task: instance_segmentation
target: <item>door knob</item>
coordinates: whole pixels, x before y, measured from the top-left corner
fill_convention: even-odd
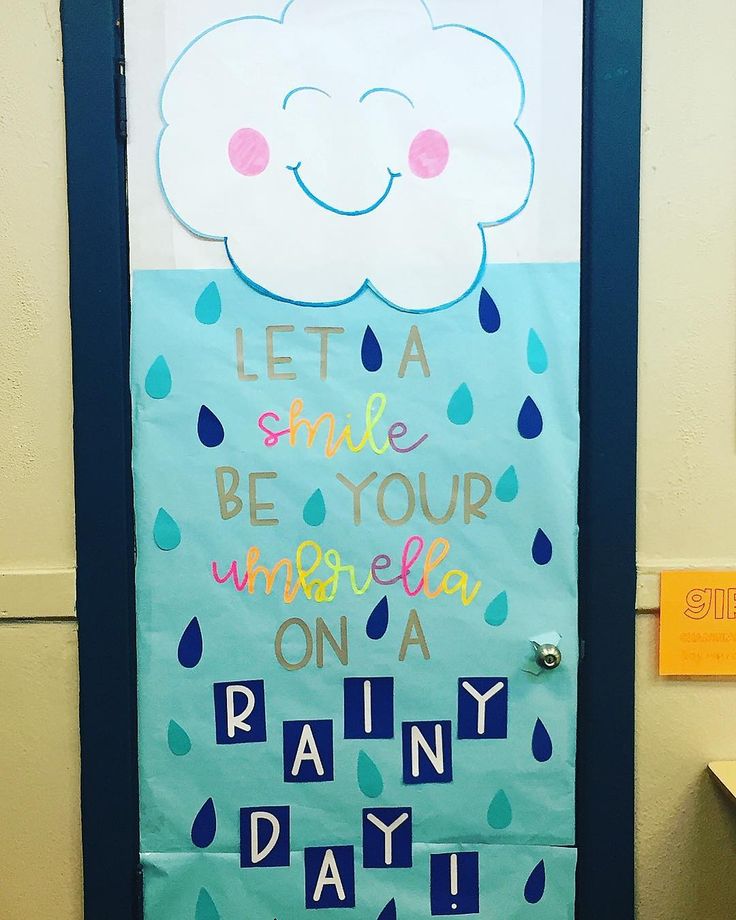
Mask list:
[[[545,670],[554,670],[561,664],[562,656],[560,649],[555,644],[539,644],[535,643],[536,661],[539,667]]]

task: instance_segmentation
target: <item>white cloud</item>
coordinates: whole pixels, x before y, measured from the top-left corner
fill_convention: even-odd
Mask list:
[[[161,94],[165,125],[158,157],[162,186],[174,214],[196,235],[225,241],[234,266],[251,283],[280,298],[311,305],[332,304],[353,298],[367,282],[390,305],[417,312],[452,304],[473,285],[485,261],[485,227],[507,220],[523,206],[529,193],[533,162],[528,143],[517,125],[523,90],[517,67],[507,52],[493,40],[460,26],[434,28],[422,0],[375,0],[346,4],[341,0],[292,0],[280,21],[254,17],[219,24],[195,40],[175,64]],[[245,148],[230,139],[244,128]],[[242,154],[234,169],[229,151]]]

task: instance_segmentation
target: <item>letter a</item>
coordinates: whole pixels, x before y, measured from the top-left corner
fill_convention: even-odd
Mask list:
[[[317,773],[321,777],[325,775],[325,770],[314,735],[312,728],[309,724],[305,724],[302,731],[293,764],[291,772],[294,777],[298,776],[304,762],[313,762]]]
[[[316,903],[321,900],[324,888],[328,885],[334,886],[337,896],[340,901],[346,901],[346,896],[344,887],[333,850],[327,848],[320,870],[315,887],[313,899]]]

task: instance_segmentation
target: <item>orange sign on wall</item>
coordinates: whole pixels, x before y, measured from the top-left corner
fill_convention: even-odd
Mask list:
[[[691,570],[662,572],[661,584],[660,653],[660,675],[736,675],[736,571],[724,571],[718,572]]]

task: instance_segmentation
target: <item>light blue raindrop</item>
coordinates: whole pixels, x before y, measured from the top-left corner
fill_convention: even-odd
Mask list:
[[[170,514],[164,509],[160,508],[158,512],[154,523],[153,532],[154,541],[159,548],[164,551],[170,551],[178,547],[181,541],[181,533],[178,524]]]
[[[171,373],[168,365],[163,355],[159,355],[151,365],[146,375],[145,382],[145,389],[147,394],[154,399],[162,399],[168,396],[171,391],[172,383]]]
[[[195,920],[221,920],[220,915],[207,889],[201,887],[196,905],[195,916]]]
[[[500,501],[506,503],[511,502],[518,496],[519,484],[517,474],[513,465],[506,470],[498,481],[495,492],[496,498]]]
[[[487,606],[484,617],[487,624],[496,627],[501,626],[506,620],[508,616],[508,599],[507,592],[503,591],[496,596]]]
[[[201,323],[207,325],[211,325],[215,323],[219,320],[221,313],[221,297],[217,284],[213,281],[203,290],[196,303],[195,312],[196,319]]]
[[[326,515],[326,508],[324,498],[321,490],[317,488],[304,505],[303,514],[303,521],[310,526],[319,526],[325,521]]]
[[[456,425],[465,425],[472,419],[474,410],[473,400],[471,392],[466,383],[462,383],[453,394],[448,404],[447,413],[449,420]]]
[[[361,750],[358,755],[357,768],[357,777],[358,785],[362,793],[369,798],[377,798],[382,794],[384,786],[383,778],[379,769],[371,757]]]
[[[548,356],[544,344],[534,329],[530,329],[527,347],[527,355],[528,365],[531,371],[536,374],[543,374],[548,368]]]
[[[190,752],[192,745],[190,737],[184,729],[175,720],[170,720],[168,727],[167,738],[170,751],[176,756],[184,756]]]
[[[487,815],[487,821],[489,826],[497,830],[503,830],[509,827],[513,819],[512,807],[507,795],[503,789],[500,789],[493,798],[490,804]]]

